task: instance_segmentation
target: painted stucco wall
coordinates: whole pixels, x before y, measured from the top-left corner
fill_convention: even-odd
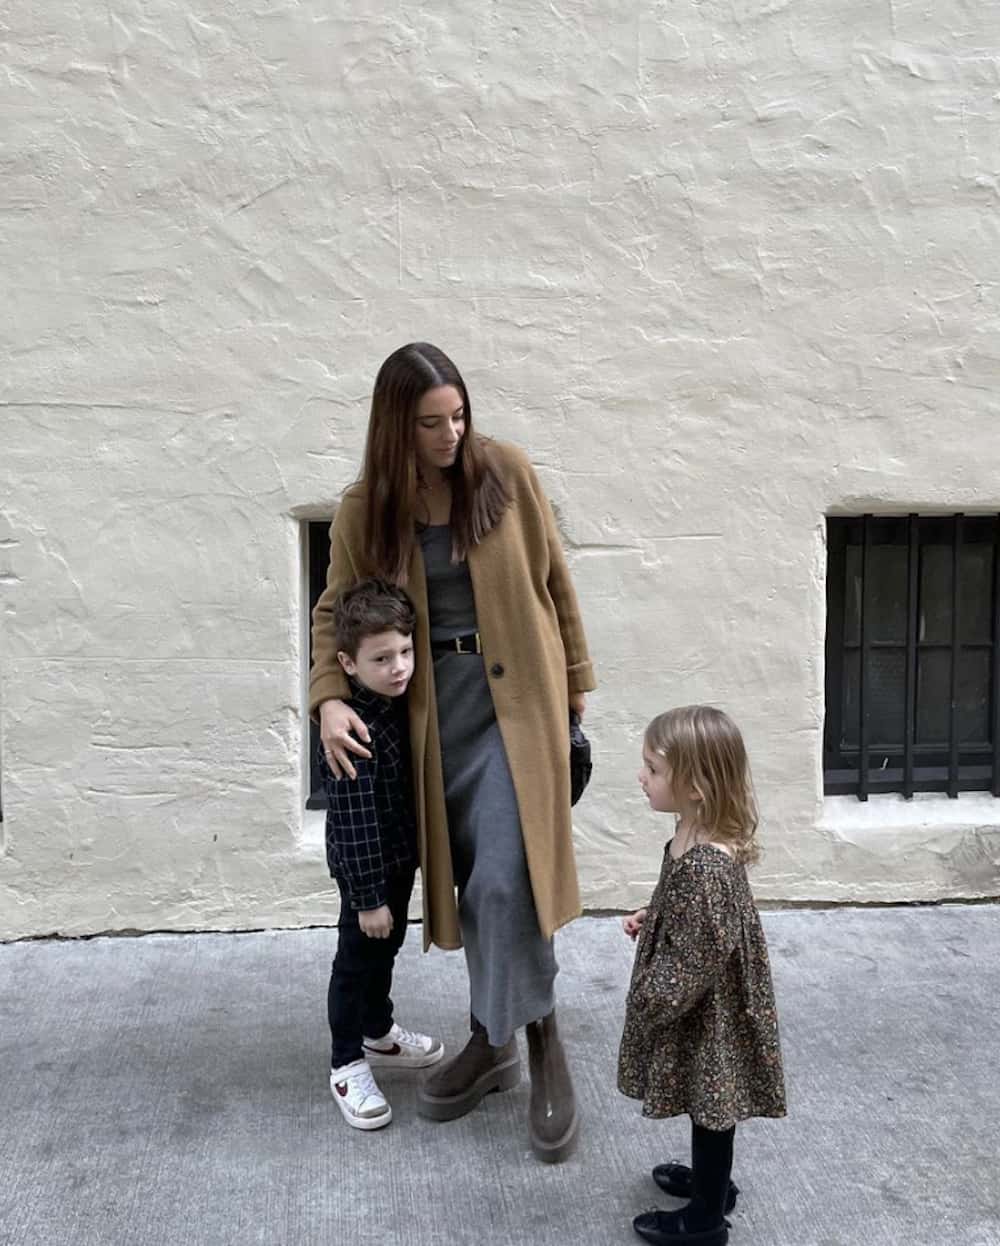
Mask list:
[[[576,821],[586,906],[610,908],[641,902],[657,869],[666,822],[643,811],[634,780],[642,725],[666,705],[706,698],[726,705],[746,728],[766,820],[757,894],[768,899],[877,900],[1000,894],[1000,820],[991,799],[822,800],[824,514],[840,510],[997,510],[1000,501],[1000,6],[956,0],[774,0],[385,3],[114,0],[102,5],[14,0],[3,13],[0,370],[0,938],[61,931],[321,924],[335,917],[315,819],[302,816],[303,647],[300,520],[328,513],[358,467],[372,376],[389,350],[416,337],[440,343],[466,372],[480,427],[527,448],[560,514],[602,682],[588,716],[598,771]]]

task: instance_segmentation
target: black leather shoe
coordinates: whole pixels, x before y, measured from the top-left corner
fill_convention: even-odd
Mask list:
[[[688,1199],[693,1195],[691,1167],[675,1161],[657,1165],[652,1171],[652,1178],[658,1187],[674,1197]],[[730,1180],[724,1209],[727,1213],[734,1210],[740,1189]]]
[[[727,1221],[715,1228],[697,1231],[689,1231],[684,1224],[684,1213],[682,1208],[679,1212],[652,1211],[640,1214],[633,1221],[633,1228],[640,1237],[656,1246],[727,1246],[729,1225]]]

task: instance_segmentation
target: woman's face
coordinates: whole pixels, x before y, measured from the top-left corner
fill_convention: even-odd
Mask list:
[[[466,418],[461,392],[453,386],[440,386],[427,391],[420,400],[417,407],[415,437],[417,463],[422,473],[433,475],[454,465],[465,430]]]

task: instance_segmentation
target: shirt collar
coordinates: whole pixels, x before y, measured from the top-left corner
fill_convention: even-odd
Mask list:
[[[353,676],[348,675],[348,679],[352,692],[351,700],[356,705],[373,711],[381,716],[391,712],[393,708],[393,700],[371,690],[361,683]]]

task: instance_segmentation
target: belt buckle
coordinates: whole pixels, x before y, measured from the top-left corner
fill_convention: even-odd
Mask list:
[[[479,633],[475,632],[475,649],[467,649],[463,647],[463,636],[455,637],[455,649],[458,654],[470,655],[474,653],[481,654],[481,643]]]

